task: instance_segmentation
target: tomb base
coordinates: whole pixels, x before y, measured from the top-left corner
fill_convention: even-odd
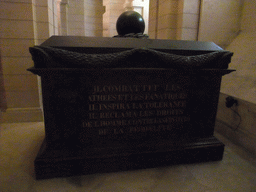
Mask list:
[[[121,171],[126,171],[136,169],[154,168],[155,167],[186,163],[196,163],[210,161],[217,161],[223,158],[224,144],[214,137],[210,137],[208,138],[201,138],[188,140],[185,142],[173,143],[167,140],[163,141],[138,142],[134,142],[125,146],[113,147],[114,146],[82,148],[69,146],[62,146],[61,149],[57,149],[47,148],[45,140],[43,143],[37,157],[34,162],[35,166],[36,179],[45,179],[57,177],[64,177],[97,173],[101,173]]]

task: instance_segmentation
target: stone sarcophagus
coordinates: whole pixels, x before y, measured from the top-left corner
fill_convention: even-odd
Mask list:
[[[213,136],[221,80],[222,76],[233,71],[227,68],[233,54],[223,50],[213,43],[205,42],[158,40],[144,39],[53,36],[40,45],[30,48],[35,66],[27,70],[41,76],[45,129],[45,139],[35,161],[35,170],[37,179],[124,170],[163,166],[178,163],[186,163],[221,160],[223,155],[224,145]]]

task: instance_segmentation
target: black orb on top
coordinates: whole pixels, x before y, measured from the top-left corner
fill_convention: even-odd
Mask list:
[[[117,20],[116,25],[116,29],[119,35],[123,35],[131,33],[143,33],[145,29],[145,23],[143,18],[138,12],[132,11],[127,11],[123,13],[122,13]]]

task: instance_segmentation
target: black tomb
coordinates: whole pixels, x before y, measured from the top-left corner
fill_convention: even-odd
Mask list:
[[[41,76],[45,129],[45,139],[34,162],[36,178],[40,179],[106,172],[120,171],[170,165],[180,163],[191,163],[222,160],[225,145],[213,137],[220,88],[222,76],[233,71],[227,68],[232,56],[231,52],[225,51],[213,43],[209,42],[181,41],[123,38],[81,37],[69,36],[53,36],[39,46],[31,47],[30,51],[34,61],[34,67],[27,69],[33,73]]]

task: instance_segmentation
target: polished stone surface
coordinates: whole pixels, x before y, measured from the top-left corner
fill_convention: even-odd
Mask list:
[[[168,191],[187,192],[230,192],[242,192],[240,191],[252,192],[256,191],[256,157],[239,147],[235,145],[217,133],[214,135],[219,138],[222,142],[226,144],[223,160],[218,162],[211,162],[195,164],[187,164],[132,171],[113,173],[97,174],[80,176],[65,178],[58,178],[42,180],[35,180],[33,163],[44,137],[44,123],[27,123],[1,124],[0,143],[0,192],[51,192],[55,191],[62,192],[74,192],[79,191],[86,192],[88,191],[93,192],[97,191],[102,192],[164,192]]]

